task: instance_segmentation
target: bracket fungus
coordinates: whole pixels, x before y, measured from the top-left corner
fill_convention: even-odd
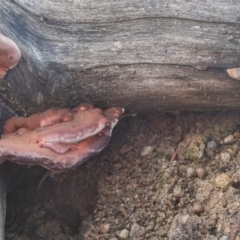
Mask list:
[[[227,72],[230,77],[237,80],[240,80],[240,68],[230,68],[232,69],[227,69]]]
[[[117,107],[110,108],[104,111],[89,104],[83,103],[73,110],[65,109],[58,110],[51,109],[39,114],[35,114],[27,118],[19,117],[10,118],[4,125],[4,133],[2,139],[0,139],[0,157],[16,163],[23,164],[40,165],[51,170],[65,170],[73,168],[79,165],[89,158],[100,152],[108,143],[111,136],[112,130],[117,123],[124,111],[124,109]]]
[[[1,34],[0,35],[0,79],[4,77],[9,69],[11,69],[17,65],[21,58],[21,52],[19,48],[15,42],[9,38]]]

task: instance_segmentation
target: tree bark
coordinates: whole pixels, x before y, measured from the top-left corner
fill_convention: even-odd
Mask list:
[[[169,111],[182,110],[204,110],[240,108],[240,81],[231,79],[226,72],[226,68],[239,67],[240,54],[239,42],[240,36],[240,1],[210,0],[201,1],[195,0],[124,0],[120,1],[94,0],[56,0],[40,1],[22,0],[8,1],[0,0],[0,32],[14,40],[20,48],[23,56],[17,67],[9,72],[0,85],[1,101],[15,110],[18,114],[31,113],[54,106],[59,107],[73,107],[82,102],[89,102],[104,108],[117,105],[124,107],[128,110],[140,112],[159,110]]]

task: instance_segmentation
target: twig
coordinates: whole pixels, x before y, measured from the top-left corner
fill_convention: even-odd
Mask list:
[[[176,160],[174,159],[177,157],[178,153],[178,147],[173,154],[171,160],[170,161]]]

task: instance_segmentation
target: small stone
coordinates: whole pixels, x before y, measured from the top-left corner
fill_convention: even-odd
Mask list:
[[[162,161],[159,157],[156,162],[159,166],[160,165],[162,164]]]
[[[217,145],[215,141],[213,139],[211,142],[210,140],[207,144],[207,148],[209,149],[213,149],[216,148]]]
[[[118,169],[121,169],[122,167],[122,163],[118,162],[119,163],[115,163],[113,166]]]
[[[232,145],[232,148],[233,154],[236,154],[238,150],[239,147],[238,143],[236,143]]]
[[[228,136],[224,138],[223,142],[225,143],[232,142],[230,141],[234,140],[234,136],[232,135],[228,135]]]
[[[240,132],[239,131],[235,131],[237,132],[234,132],[233,136],[236,138],[239,138],[240,136]]]
[[[226,163],[230,161],[231,157],[230,153],[226,152],[224,152],[220,153],[221,162],[222,161]]]
[[[120,154],[124,154],[132,150],[133,148],[133,146],[131,145],[123,145],[120,150]]]
[[[154,148],[153,146],[145,146],[142,151],[141,153],[141,157],[142,155],[143,157],[149,155],[153,152]]]
[[[227,240],[228,238],[228,236],[224,235],[220,237],[219,240]]]
[[[167,218],[166,217],[166,216],[164,212],[158,212],[158,216],[163,219]]]
[[[212,158],[214,155],[214,149],[212,148],[206,148],[205,152],[207,156],[207,157]]]
[[[173,161],[172,164],[173,167],[178,167],[179,165],[179,161]]]
[[[192,211],[197,214],[200,213],[204,212],[204,209],[200,203],[195,203],[192,208]]]
[[[153,222],[149,222],[145,229],[147,233],[148,232],[149,232],[153,230],[155,225],[155,223]]]
[[[205,177],[206,171],[202,168],[197,168],[196,173],[198,177],[198,178],[203,179],[204,175]]]
[[[175,197],[179,197],[183,196],[184,192],[182,190],[180,186],[176,186],[173,190],[173,194]]]
[[[123,239],[127,239],[129,236],[129,231],[126,229],[124,229],[120,232],[119,237]]]
[[[110,224],[108,223],[103,223],[105,224],[101,224],[99,232],[103,234],[109,233],[108,232],[110,228]]]
[[[239,190],[231,186],[227,189],[227,193],[229,196],[233,196],[234,194],[238,194]]]
[[[191,167],[188,167],[187,170],[187,177],[190,178],[194,176],[195,174],[195,169]]]
[[[105,216],[105,212],[103,211],[98,211],[100,212],[97,212],[95,221],[96,220],[97,221],[101,221]]]
[[[167,178],[173,176],[174,174],[174,168],[170,167],[166,169],[164,174],[166,178],[167,176]]]
[[[213,235],[209,235],[210,240],[218,240],[218,238],[217,237]]]
[[[134,237],[136,238],[144,235],[145,231],[145,228],[135,223],[134,223],[131,228],[130,233],[130,237],[134,238]]]
[[[233,181],[232,180],[229,176],[228,174],[224,173],[220,174],[220,175],[216,177],[215,182],[215,183],[217,187],[222,189],[225,190],[231,185]]]

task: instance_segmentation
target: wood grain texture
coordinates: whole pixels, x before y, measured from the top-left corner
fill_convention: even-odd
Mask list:
[[[22,52],[23,58],[18,66],[8,74],[5,80],[0,85],[1,100],[21,114],[25,112],[30,113],[46,109],[50,106],[66,107],[72,107],[83,101],[87,101],[103,107],[120,105],[132,111],[175,110],[197,110],[231,108],[240,108],[240,82],[229,78],[226,72],[227,68],[239,66],[240,56],[240,1],[227,1],[221,0],[200,2],[196,0],[153,0],[141,1],[125,0],[121,1],[73,0],[43,0],[39,1],[27,0],[4,1],[0,0],[0,30],[18,44]]]

